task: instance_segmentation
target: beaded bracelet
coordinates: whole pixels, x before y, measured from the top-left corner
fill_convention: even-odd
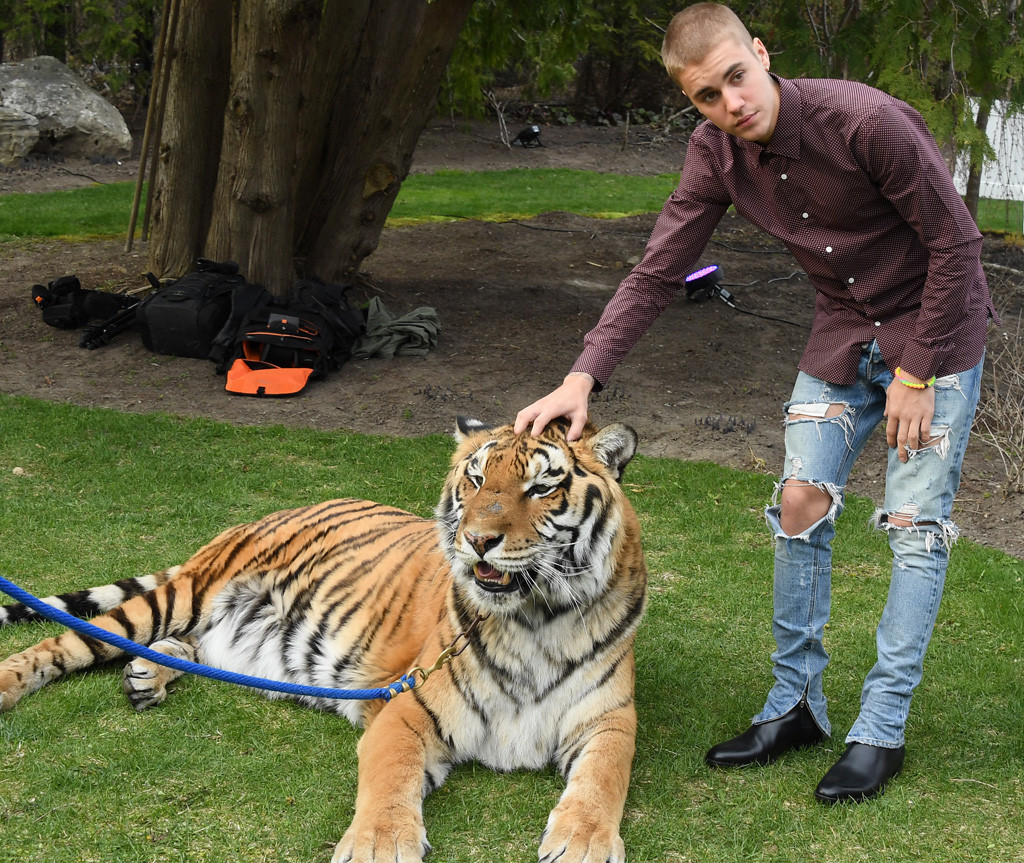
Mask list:
[[[898,366],[894,373],[894,377],[902,384],[910,388],[917,389],[924,389],[934,385],[936,378],[934,375],[926,382],[915,382],[908,380],[903,377],[906,373]]]

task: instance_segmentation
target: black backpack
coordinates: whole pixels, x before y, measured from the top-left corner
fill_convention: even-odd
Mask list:
[[[301,392],[309,381],[320,379],[339,367],[350,357],[352,348],[365,326],[364,314],[349,303],[347,296],[348,287],[312,279],[299,282],[287,301],[271,299],[250,309],[242,318],[232,338],[233,350],[221,364],[227,371],[226,392],[255,396],[289,396]],[[253,305],[253,295],[240,292],[235,305]]]
[[[152,274],[146,274],[156,290],[141,301],[137,311],[137,318],[144,347],[157,353],[183,357],[208,358],[215,340],[230,315],[232,294],[236,287],[246,284],[245,277],[238,272],[238,266],[234,261],[216,262],[199,257],[196,262],[196,269],[168,285],[161,285]]]
[[[330,368],[337,368],[350,358],[355,344],[365,331],[366,319],[365,312],[352,305],[347,295],[352,286],[333,283],[327,283],[314,277],[298,281],[291,295],[289,305],[300,313],[313,315],[323,320],[329,333],[330,341]]]

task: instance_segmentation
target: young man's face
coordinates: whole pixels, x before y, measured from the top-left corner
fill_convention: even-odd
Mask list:
[[[720,129],[739,138],[766,144],[770,141],[779,113],[779,92],[774,80],[768,75],[769,55],[762,42],[755,38],[752,47],[745,46],[733,39],[725,40],[713,49],[700,61],[684,68],[677,82],[699,111]]]

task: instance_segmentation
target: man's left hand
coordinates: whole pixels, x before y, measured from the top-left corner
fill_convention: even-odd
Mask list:
[[[931,386],[920,389],[909,387],[895,379],[887,389],[885,413],[887,419],[886,428],[886,436],[889,448],[896,448],[898,458],[903,462],[907,462],[909,457],[908,449],[915,450],[927,445],[931,439],[931,421],[934,414],[935,398],[934,388]],[[924,382],[909,375],[905,376],[913,382]]]

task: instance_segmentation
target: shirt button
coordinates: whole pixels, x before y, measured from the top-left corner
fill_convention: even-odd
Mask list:
[[[881,322],[879,321],[875,321],[873,325],[877,327],[881,326]]]
[[[827,254],[828,253],[831,254],[833,250],[833,247],[829,246],[827,246],[825,250]]]
[[[805,213],[802,213],[802,218],[805,219],[809,218],[809,214],[807,212],[803,212]]]
[[[855,281],[853,277],[848,278],[848,282],[849,284],[853,284]]]
[[[788,175],[785,173],[781,174],[781,180],[786,180],[788,179]]]

